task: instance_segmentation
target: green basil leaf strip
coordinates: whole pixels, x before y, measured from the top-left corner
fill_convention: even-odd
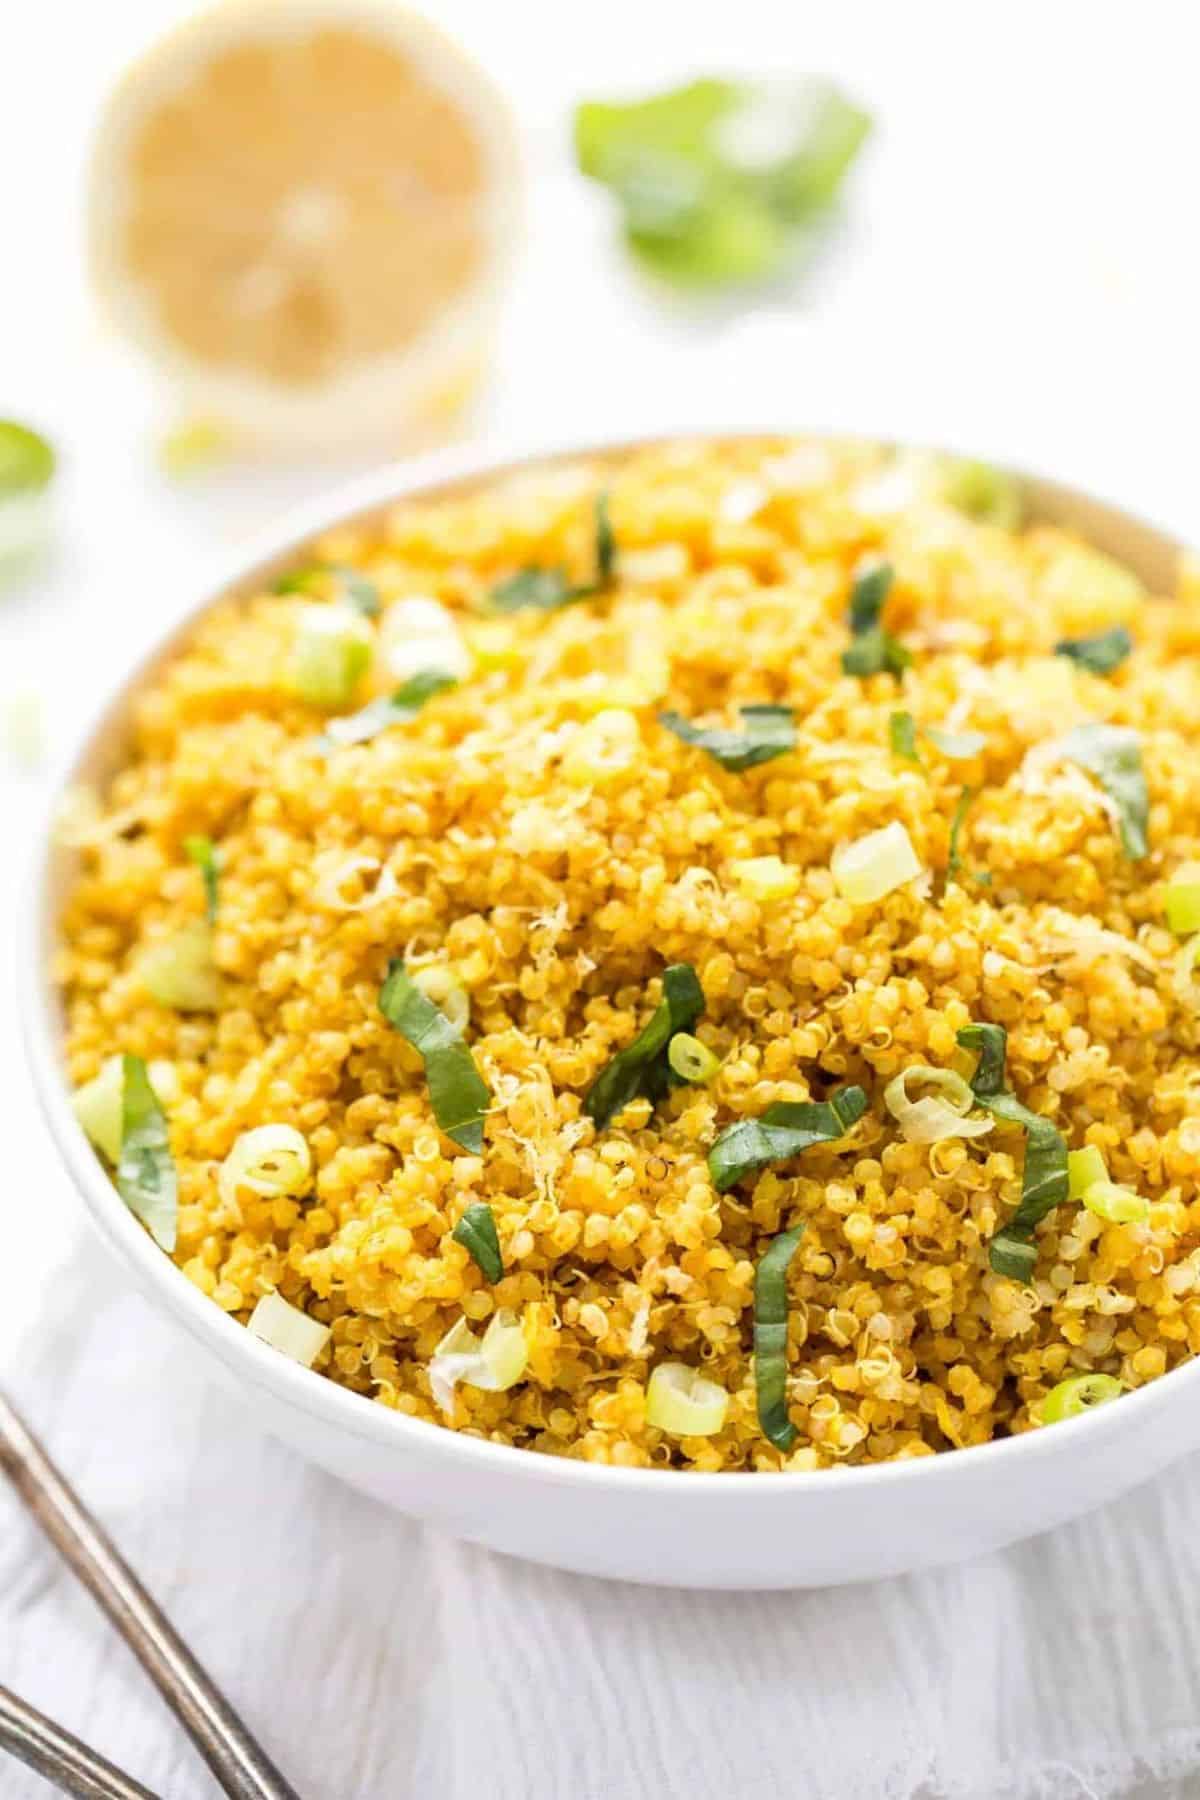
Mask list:
[[[169,1254],[176,1248],[178,1204],[177,1175],[170,1148],[166,1119],[149,1079],[144,1060],[128,1053],[122,1057],[122,1115],[121,1148],[115,1176],[117,1189],[126,1206],[145,1224],[156,1243]]]
[[[1132,636],[1125,626],[1116,626],[1108,630],[1079,638],[1064,638],[1055,645],[1055,653],[1069,658],[1090,672],[1101,676],[1110,674],[1128,658],[1133,648]]]
[[[422,1056],[433,1113],[439,1127],[451,1139],[474,1154],[483,1153],[483,1125],[491,1095],[459,1031],[410,979],[401,958],[391,961],[378,1001],[385,1018]]]
[[[864,678],[880,673],[887,672],[898,678],[912,663],[912,653],[891,633],[882,626],[877,626],[857,637],[843,653],[841,660],[844,673]]]
[[[55,452],[47,440],[29,427],[9,419],[0,419],[0,500],[10,499],[17,495],[35,494],[47,487],[54,475],[56,464]]]
[[[738,708],[744,729],[739,732],[721,728],[701,728],[674,711],[659,713],[659,721],[683,742],[707,752],[727,770],[740,773],[794,750],[796,742],[795,716],[791,707],[762,704]]]
[[[979,1059],[971,1085],[978,1103],[996,1117],[1026,1130],[1026,1150],[1021,1199],[1016,1212],[996,1234],[989,1248],[989,1264],[995,1272],[1026,1281],[1036,1263],[1035,1228],[1047,1214],[1067,1198],[1069,1189],[1067,1142],[1051,1122],[1027,1109],[1006,1086],[1007,1032],[995,1024],[975,1024],[957,1032],[959,1046],[978,1053]]]
[[[458,685],[455,677],[439,670],[425,670],[416,674],[390,695],[377,698],[358,712],[329,720],[324,734],[312,741],[313,748],[328,751],[364,742],[397,725],[413,721],[429,699]]]
[[[489,1204],[478,1202],[468,1206],[453,1229],[451,1236],[467,1250],[487,1281],[493,1285],[503,1278],[504,1268],[493,1211]]]
[[[954,732],[931,726],[924,729],[922,735],[949,760],[971,760],[980,755],[986,746],[986,737],[981,733],[973,731]]]
[[[337,584],[337,597],[366,617],[375,618],[381,613],[381,602],[378,586],[351,566],[315,564],[301,569],[287,572],[275,582],[273,592],[282,595],[298,593],[310,595],[320,595],[323,577],[332,576]]]
[[[747,1175],[769,1165],[787,1161],[814,1145],[839,1141],[861,1118],[868,1107],[866,1094],[859,1086],[847,1086],[835,1092],[827,1102],[779,1102],[769,1107],[758,1119],[741,1119],[721,1132],[710,1149],[707,1162],[714,1185],[720,1193],[728,1190]]]
[[[206,915],[209,925],[215,924],[218,910],[219,888],[219,868],[216,850],[211,838],[203,835],[191,835],[184,839],[183,846],[185,853],[201,872],[204,887]]]
[[[786,1393],[788,1312],[787,1278],[789,1266],[805,1230],[804,1222],[776,1236],[757,1264],[754,1283],[754,1320],[753,1333],[754,1367],[758,1418],[765,1436],[781,1451],[790,1451],[799,1433],[788,1418]]]
[[[601,1128],[634,1099],[643,1096],[656,1101],[664,1096],[673,1080],[667,1057],[670,1040],[676,1033],[689,1031],[704,1010],[704,993],[691,964],[681,963],[666,967],[662,979],[663,997],[647,1025],[625,1049],[616,1053],[602,1069],[585,1096],[582,1109]]]
[[[1094,776],[1117,808],[1122,846],[1131,861],[1142,860],[1148,853],[1149,798],[1143,768],[1140,738],[1136,730],[1097,722],[1078,726],[1057,742],[1061,754]]]
[[[892,752],[896,755],[919,765],[922,759],[917,748],[917,730],[912,713],[907,711],[893,711],[889,719],[889,739]]]
[[[858,577],[852,586],[848,620],[853,637],[860,637],[871,631],[880,624],[883,607],[894,580],[894,570],[888,562],[879,562]]]
[[[595,530],[596,579],[599,588],[611,587],[615,575],[617,544],[611,521],[608,491],[601,491],[594,502]]]
[[[537,565],[527,565],[493,587],[488,602],[494,612],[509,613],[524,609],[551,611],[599,595],[611,586],[615,577],[617,545],[610,518],[608,492],[602,490],[594,500],[595,579],[591,582],[573,583],[562,566],[547,568]]]
[[[967,813],[978,790],[966,786],[962,790],[953,815],[950,832],[947,871],[947,880],[958,879],[961,869],[961,857],[959,847],[960,837]]]

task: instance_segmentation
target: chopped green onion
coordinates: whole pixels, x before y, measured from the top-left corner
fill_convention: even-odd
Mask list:
[[[965,785],[956,805],[952,820],[948,847],[947,880],[953,880],[958,877],[961,869],[961,858],[959,850],[959,842],[962,829],[969,808],[976,795],[977,790]]]
[[[149,1079],[145,1062],[139,1057],[127,1054],[122,1057],[122,1120],[120,1149],[115,1178],[117,1189],[126,1206],[146,1225],[156,1243],[169,1254],[175,1249],[177,1232],[178,1201],[177,1174],[171,1153],[166,1119]]]
[[[847,618],[853,636],[859,637],[872,630],[880,623],[883,606],[894,581],[894,570],[891,564],[882,560],[857,577],[853,585]]]
[[[259,1299],[247,1324],[250,1334],[305,1367],[311,1367],[330,1339],[330,1328],[313,1319],[272,1291]]]
[[[721,1061],[701,1040],[686,1032],[676,1032],[670,1040],[668,1047],[668,1060],[671,1069],[683,1082],[694,1085],[708,1085],[720,1071]]]
[[[144,986],[158,1003],[178,1011],[216,1011],[220,1005],[221,981],[213,959],[212,930],[208,923],[197,920],[182,927],[167,938],[149,944],[137,958],[137,970]]]
[[[959,1045],[980,1055],[971,1086],[978,1103],[1000,1120],[1025,1128],[1027,1138],[1021,1200],[1013,1217],[994,1235],[989,1250],[989,1263],[994,1272],[1027,1282],[1038,1257],[1032,1235],[1038,1223],[1069,1195],[1068,1152],[1065,1139],[1051,1122],[1027,1109],[1005,1086],[1007,1031],[994,1023],[966,1026],[956,1034]]]
[[[1131,654],[1133,647],[1132,635],[1125,626],[1118,625],[1108,630],[1082,637],[1060,639],[1055,646],[1055,653],[1073,660],[1088,671],[1097,675],[1109,675]]]
[[[704,1008],[704,993],[690,963],[670,965],[662,976],[662,998],[652,1017],[633,1042],[612,1057],[593,1082],[583,1102],[583,1111],[601,1128],[635,1098],[644,1096],[655,1102],[664,1096],[670,1083],[669,1043],[676,1033],[687,1031],[698,1019]]]
[[[1101,723],[1091,723],[1077,727],[1058,740],[1057,747],[1062,755],[1094,776],[1117,810],[1122,846],[1130,860],[1140,860],[1148,854],[1148,827],[1149,799],[1143,770],[1140,737],[1134,729]]]
[[[839,848],[832,857],[831,870],[835,886],[840,896],[856,905],[872,904],[922,874],[922,867],[905,826],[898,821]]]
[[[895,1118],[906,1141],[917,1143],[932,1143],[954,1138],[969,1138],[984,1135],[993,1129],[993,1119],[968,1118],[976,1098],[966,1081],[955,1072],[917,1063],[906,1069],[886,1086],[883,1097],[885,1105]],[[936,1091],[911,1100],[908,1090],[911,1082]]]
[[[745,1176],[771,1164],[788,1161],[814,1145],[838,1142],[866,1112],[867,1099],[863,1089],[850,1085],[837,1090],[827,1102],[776,1102],[758,1118],[740,1119],[721,1132],[710,1149],[707,1163],[716,1190],[725,1192]]]
[[[292,689],[306,704],[331,711],[348,704],[371,662],[374,638],[370,628],[358,613],[344,605],[314,604],[302,609],[292,644],[289,679]]]
[[[610,519],[608,492],[603,490],[593,501],[595,576],[591,582],[572,583],[563,567],[548,568],[529,564],[492,588],[489,599],[494,610],[505,614],[524,609],[550,611],[599,595],[611,586],[615,575],[617,546]]]
[[[1021,525],[1024,512],[1024,499],[1020,483],[1008,472],[977,460],[945,457],[942,466],[942,492],[947,502],[974,520],[1012,531]]]
[[[218,908],[218,864],[216,850],[211,838],[201,835],[191,835],[184,839],[183,846],[185,853],[201,872],[205,894],[206,916],[209,925],[215,924]]]
[[[310,1185],[312,1158],[307,1141],[297,1129],[284,1124],[268,1124],[240,1134],[218,1170],[218,1192],[222,1200],[237,1211],[239,1191],[244,1188],[257,1195],[268,1198],[297,1197],[307,1192]]]
[[[814,78],[789,83],[753,85],[706,78],[632,104],[585,103],[575,111],[575,146],[580,170],[606,186],[620,206],[627,245],[650,273],[681,288],[704,289],[772,278],[808,251],[870,126],[869,118],[829,82]]]
[[[406,970],[402,959],[392,960],[378,1000],[385,1018],[422,1056],[434,1117],[444,1133],[468,1151],[481,1154],[483,1146],[483,1123],[491,1096],[461,1035],[444,1013],[422,993]]]
[[[1167,884],[1165,899],[1166,920],[1170,930],[1177,935],[1184,936],[1200,930],[1200,864],[1188,863],[1178,868]]]
[[[912,662],[911,654],[881,623],[882,609],[894,579],[894,570],[888,562],[879,562],[858,577],[853,585],[847,618],[854,641],[842,656],[843,671],[863,678],[886,670],[898,677]]]
[[[376,665],[398,683],[429,669],[439,669],[462,680],[472,672],[476,662],[452,611],[439,601],[424,595],[412,594],[390,603],[379,626],[376,648]]]
[[[798,1434],[788,1416],[786,1391],[788,1311],[787,1277],[789,1266],[805,1230],[804,1222],[776,1236],[757,1264],[754,1283],[754,1321],[753,1332],[754,1366],[758,1419],[765,1436],[782,1452],[790,1450]]]
[[[659,713],[660,722],[684,743],[706,751],[726,769],[735,772],[742,772],[788,753],[795,748],[796,736],[793,708],[764,704],[738,708],[744,728],[739,732],[721,728],[706,728],[697,726],[674,711]]]
[[[1118,1398],[1122,1390],[1122,1383],[1114,1377],[1103,1373],[1086,1373],[1070,1377],[1057,1384],[1042,1403],[1041,1414],[1043,1424],[1053,1424],[1075,1417]]]
[[[1106,1180],[1098,1180],[1089,1186],[1083,1196],[1083,1205],[1096,1216],[1109,1223],[1143,1223],[1149,1218],[1149,1203],[1146,1198],[1132,1190]]]
[[[972,760],[983,752],[987,741],[983,733],[972,731],[955,732],[932,726],[924,729],[923,736],[949,760]]]
[[[794,866],[786,864],[776,855],[736,860],[729,865],[736,882],[749,897],[763,904],[792,897],[800,887],[800,873]]]
[[[892,753],[902,758],[920,765],[921,759],[917,746],[917,730],[913,714],[908,711],[893,711],[889,718],[889,739]]]
[[[460,1382],[487,1391],[506,1391],[522,1378],[528,1363],[528,1349],[522,1326],[514,1313],[501,1308],[493,1316],[481,1341],[476,1338],[464,1317],[459,1319],[438,1345],[429,1365],[430,1384],[437,1404],[448,1415],[452,1415],[454,1406],[454,1387]]]
[[[470,999],[468,993],[451,968],[443,963],[433,963],[411,971],[413,985],[441,1010],[460,1036],[464,1034],[470,1018]]]
[[[494,1284],[502,1280],[504,1268],[493,1210],[489,1203],[477,1202],[468,1206],[454,1227],[451,1235],[453,1239],[465,1248],[489,1283]]]
[[[287,573],[275,583],[274,592],[282,595],[297,593],[320,596],[333,584],[334,596],[365,618],[376,618],[382,609],[378,585],[352,567],[343,565],[318,565]]]
[[[391,694],[374,700],[356,713],[328,721],[323,735],[312,742],[315,749],[332,750],[364,742],[395,726],[415,719],[427,701],[436,695],[457,686],[456,677],[440,670],[429,669],[413,676]]]
[[[650,1375],[646,1396],[646,1424],[677,1437],[715,1436],[723,1429],[729,1405],[729,1394],[725,1389],[682,1362],[667,1362],[658,1365]]]
[[[1088,1145],[1077,1151],[1068,1151],[1068,1197],[1072,1200],[1082,1201],[1088,1188],[1099,1182],[1107,1182],[1108,1170],[1102,1153],[1096,1146]]]
[[[48,486],[55,472],[56,462],[54,450],[48,441],[30,428],[11,419],[0,419],[0,503],[18,495],[27,495],[39,492]]]

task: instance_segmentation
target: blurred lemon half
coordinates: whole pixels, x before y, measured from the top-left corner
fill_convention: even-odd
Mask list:
[[[383,444],[398,449],[436,436],[474,390],[487,358],[499,300],[520,224],[520,177],[515,136],[507,106],[488,78],[424,19],[385,0],[225,0],[160,40],[121,80],[104,108],[92,156],[89,211],[91,265],[101,304],[116,326],[176,382],[188,413],[218,422],[237,446],[307,453]]]

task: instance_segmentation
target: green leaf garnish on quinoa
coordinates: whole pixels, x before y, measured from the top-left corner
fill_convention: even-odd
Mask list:
[[[184,839],[183,846],[185,853],[200,871],[204,888],[206,917],[209,924],[214,924],[217,916],[219,895],[219,873],[216,849],[211,838],[203,835],[190,835]]]
[[[651,1019],[630,1045],[612,1057],[593,1082],[583,1102],[583,1110],[601,1128],[635,1098],[643,1096],[654,1102],[662,1098],[675,1078],[668,1055],[671,1040],[678,1032],[689,1032],[704,1010],[704,994],[692,965],[684,963],[669,966],[662,975],[662,998]]]
[[[971,731],[950,731],[935,725],[918,729],[911,711],[893,711],[889,718],[889,743],[894,754],[918,764],[923,763],[917,747],[918,736],[923,738],[949,760],[972,760],[982,752],[986,745],[986,739],[982,733]]]
[[[458,685],[456,677],[438,670],[426,670],[413,676],[390,695],[380,697],[355,713],[330,720],[323,734],[312,742],[315,748],[331,750],[367,741],[393,726],[409,722],[415,718],[429,699]]]
[[[319,596],[332,584],[334,591],[333,596],[368,618],[376,618],[382,609],[378,585],[351,566],[332,564],[316,564],[285,574],[276,581],[273,592],[282,595],[298,593]]]
[[[565,568],[527,565],[493,587],[489,597],[490,606],[495,612],[508,613],[525,609],[551,611],[598,595],[610,588],[614,579],[617,547],[611,523],[608,492],[602,490],[593,501],[595,575],[593,581],[572,583]]]
[[[787,1272],[806,1227],[804,1222],[776,1236],[756,1266],[754,1285],[754,1318],[753,1333],[754,1367],[758,1419],[765,1436],[782,1452],[790,1451],[799,1433],[788,1418],[786,1393],[788,1309]]]
[[[1094,776],[1116,808],[1122,845],[1130,861],[1140,860],[1148,854],[1149,797],[1143,769],[1140,736],[1134,729],[1096,722],[1076,727],[1056,742],[1060,754]]]
[[[1133,638],[1126,627],[1118,625],[1108,630],[1083,637],[1060,639],[1055,646],[1055,653],[1068,658],[1097,676],[1110,674],[1128,658],[1133,648]]]
[[[853,584],[847,618],[854,642],[842,653],[842,672],[863,678],[886,671],[898,677],[912,662],[911,652],[881,624],[882,610],[894,579],[894,570],[888,562],[879,562],[858,576]]]
[[[490,1099],[489,1091],[459,1030],[411,979],[401,958],[392,960],[379,995],[379,1007],[388,1021],[422,1056],[434,1116],[441,1130],[466,1150],[480,1155],[483,1148],[483,1125]]]
[[[790,752],[796,745],[794,709],[786,706],[763,704],[738,708],[744,729],[739,732],[721,728],[701,728],[672,710],[658,714],[660,722],[683,742],[704,750],[729,771],[742,772]]]
[[[156,1243],[167,1252],[175,1250],[178,1208],[176,1171],[170,1148],[166,1120],[141,1057],[126,1054],[122,1060],[122,1113],[120,1154],[116,1169],[116,1187],[127,1207],[146,1225]]]
[[[989,1247],[989,1262],[993,1271],[1020,1281],[1028,1281],[1038,1257],[1032,1234],[1043,1218],[1069,1196],[1068,1148],[1065,1140],[1052,1122],[1026,1108],[1006,1086],[1007,1031],[996,1024],[975,1024],[957,1031],[957,1042],[964,1048],[978,1053],[979,1060],[970,1085],[978,1103],[997,1118],[1022,1127],[1027,1134],[1021,1200],[1015,1213],[994,1236]]]
[[[488,1203],[476,1202],[468,1206],[454,1227],[451,1236],[466,1249],[488,1282],[494,1284],[502,1280],[504,1269],[493,1209]]]
[[[827,1102],[778,1102],[768,1107],[760,1117],[739,1120],[720,1133],[708,1153],[708,1167],[715,1186],[720,1193],[728,1190],[747,1175],[772,1164],[790,1160],[812,1146],[839,1141],[866,1112],[867,1096],[860,1087],[851,1085],[837,1090]]]

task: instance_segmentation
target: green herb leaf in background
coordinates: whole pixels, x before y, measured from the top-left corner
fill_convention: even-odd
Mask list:
[[[836,1091],[826,1102],[778,1102],[768,1107],[760,1117],[739,1120],[719,1134],[708,1154],[708,1168],[717,1191],[724,1192],[748,1174],[774,1163],[787,1161],[816,1144],[838,1141],[866,1112],[867,1096],[859,1086],[848,1086]]]
[[[701,728],[672,710],[658,714],[660,722],[683,742],[706,751],[727,770],[741,772],[771,760],[794,749],[796,741],[794,713],[791,707],[763,704],[738,708],[744,726],[741,732],[720,728]]]
[[[583,1110],[601,1128],[635,1098],[643,1096],[657,1102],[667,1091],[673,1078],[668,1059],[669,1042],[678,1032],[688,1032],[704,1010],[704,994],[692,965],[683,963],[666,967],[662,979],[663,997],[650,1020],[634,1040],[610,1059],[593,1082],[583,1102]]]
[[[408,722],[415,718],[429,699],[458,685],[455,677],[439,670],[426,670],[416,674],[390,695],[380,697],[355,713],[330,720],[324,733],[312,742],[314,747],[327,751],[363,742],[396,725]]]
[[[494,1285],[502,1279],[504,1270],[497,1229],[492,1208],[488,1203],[476,1202],[468,1206],[454,1227],[451,1235],[453,1239],[466,1248],[488,1282]]]
[[[565,568],[527,565],[494,586],[488,598],[493,611],[505,613],[526,609],[550,611],[596,596],[611,587],[615,576],[617,545],[610,518],[608,492],[603,490],[593,501],[595,578],[590,582],[572,583]]]
[[[218,908],[218,867],[217,854],[212,839],[203,835],[192,835],[184,838],[183,847],[186,855],[200,870],[204,886],[207,920],[210,925],[215,924]]]
[[[422,1057],[433,1113],[441,1130],[466,1150],[479,1155],[483,1148],[483,1123],[491,1097],[460,1031],[410,979],[402,959],[392,960],[379,995],[379,1006],[386,1019]]]
[[[886,671],[898,677],[912,663],[911,653],[881,623],[882,610],[894,579],[894,571],[889,563],[879,562],[857,577],[852,588],[847,618],[854,640],[842,656],[842,672],[863,678]]]
[[[1032,1235],[1038,1223],[1069,1195],[1069,1171],[1067,1143],[1052,1122],[1027,1109],[1006,1086],[1007,1032],[995,1023],[966,1026],[957,1033],[957,1041],[962,1048],[977,1052],[979,1060],[970,1085],[979,1104],[998,1118],[1026,1129],[1026,1148],[1021,1200],[1015,1213],[996,1233],[988,1250],[992,1270],[1016,1280],[1028,1281],[1038,1256]]]
[[[1109,675],[1132,653],[1133,641],[1130,633],[1125,626],[1116,626],[1106,631],[1074,639],[1062,639],[1055,646],[1055,653],[1069,658],[1093,674]]]
[[[627,242],[645,269],[675,286],[703,289],[774,278],[810,250],[870,127],[869,117],[829,82],[812,78],[789,83],[743,84],[708,78],[639,102],[581,104],[575,115],[575,148],[581,172],[609,188],[620,207]]]

